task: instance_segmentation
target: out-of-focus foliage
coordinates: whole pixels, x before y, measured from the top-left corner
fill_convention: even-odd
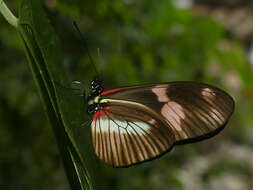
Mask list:
[[[135,189],[173,189],[177,190],[190,189],[239,189],[246,190],[252,188],[253,162],[253,132],[252,128],[253,120],[253,88],[252,69],[248,63],[244,44],[232,36],[227,36],[223,26],[208,17],[196,16],[192,9],[183,9],[177,6],[176,1],[160,0],[162,1],[103,0],[83,1],[79,0],[45,1],[44,6],[52,23],[60,37],[64,54],[64,61],[70,80],[78,80],[88,83],[95,74],[91,66],[86,52],[83,48],[72,25],[72,19],[77,21],[87,40],[93,57],[107,88],[151,82],[161,82],[176,80],[194,80],[209,83],[225,89],[233,96],[236,102],[236,110],[230,122],[223,132],[211,139],[197,144],[176,147],[162,158],[126,169],[114,169],[101,163],[104,189],[118,189],[122,190]],[[41,105],[35,85],[28,67],[21,41],[17,32],[0,17],[0,147],[0,189],[68,189],[67,182],[53,135]],[[7,4],[17,13],[19,1],[13,0]]]

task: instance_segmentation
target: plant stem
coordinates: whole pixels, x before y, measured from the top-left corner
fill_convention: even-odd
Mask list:
[[[18,25],[18,20],[12,13],[8,8],[4,2],[3,0],[0,0],[0,11],[3,16],[4,16],[8,23],[15,27],[19,26]]]

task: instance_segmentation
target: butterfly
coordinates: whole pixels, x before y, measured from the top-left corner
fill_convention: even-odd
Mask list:
[[[118,88],[104,91],[102,81],[95,77],[90,84],[90,89],[86,101],[88,114],[92,115],[91,126],[93,147],[98,158],[106,163],[115,167],[127,167],[157,158],[169,151],[175,145],[190,143],[209,138],[220,132],[226,125],[234,110],[234,102],[232,97],[222,90],[207,84],[195,82],[174,82],[151,84]],[[98,76],[97,70],[89,51],[86,41],[78,27],[76,22],[72,22],[78,33],[87,53],[95,72]],[[81,95],[86,97],[85,94]]]
[[[174,145],[190,143],[209,138],[220,132],[224,128],[228,121],[234,110],[234,102],[231,96],[222,90],[211,85],[195,82],[174,82],[140,85],[113,89],[104,91],[101,80],[95,78],[90,84],[90,90],[87,99],[87,111],[92,117],[91,129],[92,133],[92,141],[95,152],[99,159],[114,167],[127,167],[157,158],[169,151]]]

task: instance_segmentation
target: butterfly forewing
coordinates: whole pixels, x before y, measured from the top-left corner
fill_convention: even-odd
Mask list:
[[[126,104],[118,102],[111,105],[110,109],[101,111],[99,115],[92,123],[93,146],[98,157],[105,162],[115,167],[125,167],[152,159],[164,153],[170,149],[175,141],[173,131],[166,127],[166,123],[160,118],[158,114],[153,114],[138,104],[137,103],[133,109],[133,104]]]
[[[148,108],[149,110],[144,114],[149,114],[154,112],[158,114],[169,131],[173,131],[175,138],[175,143],[185,143],[203,139],[211,136],[217,133],[222,129],[223,129],[234,109],[234,101],[227,93],[215,87],[201,83],[191,82],[170,82],[172,83],[167,83],[139,86],[127,87],[105,95],[103,97],[112,107],[120,102],[121,102],[121,106],[125,106],[129,104],[133,105],[129,111],[129,112],[133,112],[136,108],[135,104],[144,109]]]

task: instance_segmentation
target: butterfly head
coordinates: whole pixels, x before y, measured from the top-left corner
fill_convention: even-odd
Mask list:
[[[98,78],[97,77],[93,79],[90,85],[90,95],[91,97],[95,97],[101,94],[102,90],[103,92],[102,81]]]

